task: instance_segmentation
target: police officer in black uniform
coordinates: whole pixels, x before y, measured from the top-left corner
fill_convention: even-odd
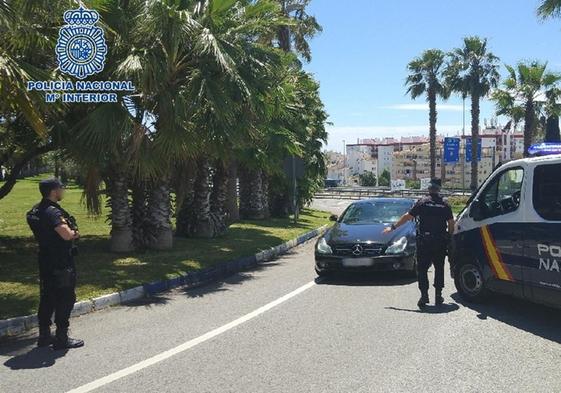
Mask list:
[[[442,289],[444,285],[444,265],[447,251],[454,228],[454,221],[451,206],[440,196],[441,184],[441,179],[432,179],[428,189],[429,195],[419,200],[408,213],[401,217],[399,221],[390,228],[386,228],[385,232],[390,232],[410,220],[418,219],[417,238],[417,263],[418,283],[421,294],[418,304],[419,308],[426,306],[429,302],[428,288],[429,284],[427,273],[432,264],[435,269],[434,283],[435,291],[435,305],[443,304]]]
[[[68,337],[69,320],[75,301],[76,272],[74,258],[77,253],[75,242],[80,236],[74,219],[58,203],[63,199],[64,191],[64,186],[57,178],[40,181],[39,187],[42,197],[42,201],[27,214],[27,221],[33,232],[39,246],[40,301],[38,315],[40,333],[38,343],[40,347],[47,346],[52,344],[54,349],[76,348],[85,345],[82,340],[75,339]],[[55,337],[52,336],[50,327],[53,313],[55,314],[56,333]]]

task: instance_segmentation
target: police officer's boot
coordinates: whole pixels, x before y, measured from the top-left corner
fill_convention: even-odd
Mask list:
[[[69,349],[81,347],[84,345],[84,341],[79,339],[69,338],[67,329],[57,329],[56,335],[56,339],[53,345],[53,349],[57,350],[64,349]]]
[[[37,344],[38,347],[45,347],[50,345],[54,343],[56,339],[52,336],[50,326],[45,326],[47,327],[40,327],[39,330],[39,336]]]
[[[429,302],[429,300],[428,291],[423,291],[419,300],[417,304],[420,309],[424,308]]]
[[[435,288],[435,305],[437,305],[438,306],[443,304],[444,303],[444,299],[442,295],[442,289]]]

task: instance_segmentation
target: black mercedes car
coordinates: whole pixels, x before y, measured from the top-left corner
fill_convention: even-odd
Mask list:
[[[377,198],[355,202],[346,208],[341,217],[334,216],[330,218],[337,223],[317,240],[315,248],[315,263],[317,275],[325,276],[338,271],[408,271],[414,274],[416,270],[416,222],[409,222],[396,230],[388,234],[383,233],[384,228],[396,222],[404,213],[408,212],[415,202],[411,199],[397,198]]]

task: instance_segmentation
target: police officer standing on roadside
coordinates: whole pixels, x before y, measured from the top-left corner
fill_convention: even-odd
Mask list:
[[[74,242],[80,237],[74,218],[67,213],[58,203],[64,198],[64,185],[57,179],[49,179],[39,182],[39,189],[42,196],[42,201],[27,213],[27,221],[34,234],[39,246],[40,301],[38,315],[40,333],[38,343],[39,348],[53,344],[53,349],[63,349],[80,347],[85,344],[82,340],[75,339],[68,337],[69,320],[75,301],[76,272],[74,258],[78,252]],[[52,336],[50,327],[53,313],[55,314],[56,333],[55,337]]]
[[[435,269],[434,283],[435,291],[435,305],[443,304],[442,290],[444,286],[444,264],[450,240],[454,230],[454,221],[451,206],[440,196],[441,184],[441,179],[432,179],[428,189],[429,195],[419,200],[408,213],[403,216],[393,225],[383,231],[388,233],[407,222],[414,219],[418,219],[417,240],[417,263],[418,283],[421,294],[418,304],[419,308],[426,306],[429,302],[428,288],[429,284],[427,272],[432,264]]]

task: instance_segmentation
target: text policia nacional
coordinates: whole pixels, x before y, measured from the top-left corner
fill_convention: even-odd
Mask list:
[[[27,91],[38,91],[45,92],[45,102],[55,102],[60,100],[65,103],[97,103],[118,102],[117,92],[131,92],[135,91],[135,85],[130,81],[79,81],[75,82],[69,81],[29,81],[27,84]]]

